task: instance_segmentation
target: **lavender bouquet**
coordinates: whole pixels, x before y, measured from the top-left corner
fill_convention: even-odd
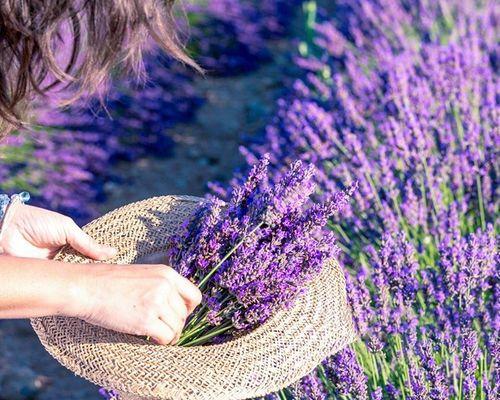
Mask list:
[[[300,161],[295,162],[277,183],[271,187],[267,183],[268,157],[263,157],[251,170],[244,183],[232,189],[227,204],[218,199],[213,199],[203,204],[191,220],[187,221],[180,233],[170,239],[168,255],[171,263],[181,274],[197,284],[204,294],[204,300],[188,321],[178,345],[191,346],[223,341],[249,331],[262,324],[278,309],[291,306],[298,295],[303,292],[305,287],[320,271],[325,261],[335,256],[337,250],[332,233],[321,231],[328,219],[347,203],[351,190],[336,193],[323,202],[310,205],[308,201],[315,188],[313,181],[313,168],[304,166]]]

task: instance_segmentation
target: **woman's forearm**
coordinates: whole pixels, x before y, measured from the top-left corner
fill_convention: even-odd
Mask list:
[[[169,267],[159,264],[116,265],[103,263],[95,264],[72,264],[53,261],[0,255],[0,318],[27,318],[54,315],[60,315],[76,317],[98,326],[134,335],[149,336],[162,344],[174,343],[180,335],[187,317],[201,301],[201,293],[196,286]]]
[[[0,255],[0,318],[26,318],[51,315],[76,315],[78,311],[74,308],[79,297],[81,302],[80,283],[84,276],[88,265],[72,265],[54,261],[6,256]]]

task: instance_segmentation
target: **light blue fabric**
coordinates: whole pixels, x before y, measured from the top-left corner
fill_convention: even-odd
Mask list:
[[[0,224],[2,223],[7,209],[10,203],[14,201],[14,200],[18,200],[22,203],[26,203],[30,199],[30,195],[28,192],[24,191],[23,192],[9,196],[5,194],[0,194]]]

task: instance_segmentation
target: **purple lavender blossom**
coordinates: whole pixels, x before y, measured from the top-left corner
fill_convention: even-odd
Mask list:
[[[383,393],[381,388],[376,388],[376,389],[370,393],[370,399],[373,400],[383,400]]]
[[[437,400],[445,400],[449,399],[451,394],[447,381],[445,366],[443,363],[439,364],[436,359],[435,353],[433,349],[433,344],[428,338],[423,338],[418,342],[416,352],[422,367],[425,372],[427,381],[430,389],[429,392],[430,397]]]
[[[101,388],[100,390],[99,388],[99,393],[104,399],[105,400],[119,400],[119,396],[117,392],[113,390],[109,390],[109,391],[103,388]]]
[[[332,356],[322,363],[326,376],[334,387],[335,395],[340,396],[349,396],[361,400],[369,398],[368,391],[367,379],[360,364],[356,358],[356,352],[350,347],[347,348]]]
[[[462,347],[461,368],[463,376],[463,387],[462,392],[466,398],[475,398],[476,394],[477,382],[475,375],[479,358],[480,360],[480,353],[477,333],[472,330],[468,330],[462,334]]]
[[[427,383],[423,372],[412,359],[409,365],[409,388],[411,394],[407,397],[411,400],[425,400],[429,398],[429,393],[427,387]]]
[[[297,383],[287,390],[291,391],[291,395],[294,399],[301,400],[327,400],[328,393],[324,386],[324,385],[317,372],[313,371],[312,373],[304,377]]]
[[[21,141],[15,149],[16,155],[4,164],[6,179],[2,181],[0,187],[7,192],[17,191],[21,189],[30,191],[33,199],[33,204],[39,205],[71,215],[80,222],[85,221],[97,215],[95,204],[95,199],[100,193],[99,182],[97,178],[106,168],[108,157],[101,147],[96,135],[85,135],[50,129],[38,128],[30,132],[24,130],[18,133]],[[0,149],[3,153],[8,155],[14,145],[8,141]]]

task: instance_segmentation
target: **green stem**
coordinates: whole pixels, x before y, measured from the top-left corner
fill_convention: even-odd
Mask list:
[[[352,253],[348,247],[347,247],[343,244],[339,242],[336,243],[336,244],[342,251],[343,252],[348,255],[352,255]]]
[[[370,357],[372,366],[372,370],[374,374],[374,379],[377,384],[380,382],[380,379],[378,367],[375,354],[370,352]]]
[[[393,203],[395,209],[398,216],[400,225],[406,234],[407,238],[410,239],[412,238],[411,234],[410,229],[406,220],[403,216],[398,199],[394,196],[390,196]]]
[[[208,308],[204,304],[197,313],[195,312],[196,315],[190,320],[183,330],[181,338],[194,336],[191,333],[199,333],[200,329],[205,329],[210,325],[206,319],[208,314]],[[226,295],[220,302],[220,306],[225,305],[230,299],[230,295]],[[226,309],[223,309],[216,314],[221,315]]]
[[[282,388],[280,391],[279,389],[278,395],[280,399],[281,400],[287,400],[287,398],[286,394]]]
[[[460,369],[459,379],[458,390],[458,399],[463,399],[463,373]]]
[[[486,220],[485,216],[484,203],[482,191],[481,177],[478,174],[476,177],[477,189],[479,206],[480,216],[481,226],[482,230],[486,230]]]
[[[463,143],[464,139],[464,129],[457,106],[454,104],[455,105],[451,105],[452,112],[454,120],[456,125],[458,137],[459,137],[460,143]]]
[[[188,331],[199,323],[206,315],[205,311],[206,305],[202,304],[198,310],[193,314],[192,318],[190,318],[188,322],[184,328],[184,331]]]
[[[365,177],[367,180],[371,188],[374,195],[375,200],[380,210],[383,209],[383,206],[377,190],[374,182],[371,176],[367,173],[365,173]]]
[[[405,359],[407,358],[403,348],[403,346],[401,338],[399,334],[395,334],[395,346],[403,359],[401,363],[401,364],[403,371],[404,379],[408,382],[410,382],[409,371],[408,363]]]
[[[477,384],[478,389],[478,393],[479,399],[482,399],[483,397],[482,389],[483,387],[483,354],[481,351],[481,355],[479,363],[479,373],[478,386]]]
[[[330,221],[328,221],[327,224],[327,226],[333,230],[334,229],[340,234],[346,243],[350,243],[350,240],[347,234],[343,228],[338,224],[335,224]]]
[[[213,338],[233,328],[233,326],[231,322],[227,324],[222,326],[217,329],[211,331],[211,332],[191,341],[181,344],[186,347],[187,347],[205,344],[211,340]]]
[[[315,36],[315,28],[317,16],[317,5],[315,1],[309,1],[303,4],[303,8],[306,18],[306,22],[305,26],[306,30],[306,36],[308,44],[313,44],[313,40]]]
[[[416,295],[418,302],[420,305],[421,309],[425,312],[427,308],[425,298],[424,300],[424,295],[422,291],[420,290],[419,290]]]
[[[187,340],[192,338],[197,335],[203,332],[209,325],[206,323],[203,324],[189,331],[184,331],[182,332],[181,337],[178,343],[180,345],[184,344]]]
[[[453,385],[455,392],[459,394],[459,385],[457,381],[456,366],[455,359],[453,356],[452,361],[451,369],[453,378]]]
[[[406,386],[403,381],[401,376],[400,375],[399,379],[401,395],[403,400],[406,400],[406,392],[405,388],[407,387],[410,388],[410,392],[411,390],[411,386],[409,381],[408,380],[408,385]]]
[[[333,391],[332,384],[328,378],[326,374],[326,372],[322,364],[319,364],[317,368],[318,372],[318,375],[321,381],[328,392],[330,393]]]
[[[388,374],[389,368],[387,362],[383,353],[377,353],[376,356],[376,361],[377,359],[380,366],[382,381],[384,388],[387,383],[388,379],[389,372]]]

